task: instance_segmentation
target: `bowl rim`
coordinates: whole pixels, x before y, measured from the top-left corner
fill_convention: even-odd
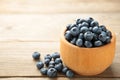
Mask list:
[[[67,29],[68,28],[64,28],[61,33],[61,37],[60,37],[64,42],[65,43],[70,46],[77,49],[95,49],[104,48],[108,46],[114,42],[116,41],[116,36],[114,32],[110,29],[107,27],[107,30],[111,31],[112,35],[112,37],[111,42],[105,45],[98,47],[87,48],[85,47],[80,47],[72,44],[66,40],[64,36],[65,32]]]

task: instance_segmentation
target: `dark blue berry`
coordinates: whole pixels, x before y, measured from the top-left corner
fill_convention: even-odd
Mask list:
[[[70,70],[69,69],[66,73],[66,75],[68,78],[72,78],[74,75],[74,73]]]
[[[81,26],[80,32],[84,33],[89,30],[88,27],[84,26],[82,28]]]
[[[78,22],[82,23],[87,21],[84,19],[79,19],[81,20]]]
[[[96,27],[93,27],[92,32],[97,33],[98,29],[99,29],[98,26],[94,26]]]
[[[71,44],[75,44],[77,39],[78,38],[73,38],[70,42]]]
[[[57,52],[55,52],[51,55],[53,59],[60,58],[60,54]]]
[[[44,65],[43,62],[40,61],[36,63],[36,67],[39,69],[43,68]]]
[[[79,29],[77,27],[73,27],[70,31],[73,36],[77,36],[79,33]]]
[[[98,39],[98,34],[93,33],[93,41],[97,41]]]
[[[40,57],[40,53],[38,52],[34,52],[32,56],[34,59],[39,59]]]
[[[106,42],[105,40],[106,43],[110,43],[111,39],[108,35],[106,38]]]
[[[45,63],[47,67],[48,66],[50,61],[50,59],[45,59],[44,61],[44,65]]]
[[[93,33],[89,31],[87,32],[85,32],[84,37],[85,40],[90,41],[93,39]]]
[[[84,34],[82,33],[80,33],[78,37],[79,39],[83,39],[84,38]]]
[[[111,31],[107,30],[106,32],[107,36],[112,37],[112,35]]]
[[[85,41],[84,45],[86,46],[84,47],[91,48],[93,46],[91,42],[89,41]]]
[[[54,68],[50,68],[49,70],[48,68],[47,75],[47,76],[52,78],[57,77],[57,70]]]
[[[50,61],[49,64],[50,65],[55,65],[55,62],[54,61]]]
[[[76,42],[76,45],[80,47],[83,45],[83,40],[82,39],[78,39]]]
[[[46,75],[47,75],[47,73],[48,69],[46,68],[41,68],[40,70],[41,74]]]
[[[92,17],[88,17],[87,19],[86,17],[86,21],[90,24],[94,19]]]
[[[97,47],[102,46],[104,44],[99,40],[94,42],[94,46]]]
[[[80,24],[80,18],[76,20],[76,23],[77,25]]]
[[[48,54],[43,58],[46,59],[50,59],[51,61],[52,58],[50,54]]]
[[[90,24],[91,27],[98,26],[99,26],[99,23],[97,21],[93,20]]]
[[[62,63],[62,60],[60,58],[56,58],[55,60],[55,64]]]
[[[82,25],[83,24],[78,24],[77,26],[79,30],[81,29]]]
[[[107,41],[106,40],[106,34],[107,33],[103,32],[99,35],[99,40],[101,40],[103,42]]]
[[[102,31],[106,31],[107,30],[105,26],[103,25],[99,26],[102,28]]]
[[[103,29],[99,27],[96,33],[99,34],[101,34],[102,30]]]
[[[54,68],[54,65],[49,65],[48,68]]]
[[[65,73],[69,70],[68,69],[65,65],[62,70],[62,73],[65,74],[67,74]]]
[[[65,40],[66,38],[69,42],[72,38],[72,35],[70,31],[66,31],[65,36]]]
[[[85,26],[89,27],[88,26],[90,25],[86,22],[84,22],[80,25]]]
[[[55,69],[58,71],[62,71],[63,66],[62,63],[59,63],[55,65]]]

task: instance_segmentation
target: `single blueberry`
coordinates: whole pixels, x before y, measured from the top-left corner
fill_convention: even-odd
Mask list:
[[[44,65],[45,63],[47,67],[48,66],[50,61],[50,59],[45,59],[44,61]]]
[[[80,25],[85,26],[89,27],[88,26],[90,25],[86,22],[84,22]]]
[[[112,35],[111,31],[107,30],[106,32],[107,36],[109,36],[111,39]]]
[[[98,29],[99,29],[98,26],[94,26],[96,27],[93,27],[92,32],[97,33]]]
[[[99,23],[97,21],[93,20],[90,24],[91,27],[98,26],[99,26]]]
[[[70,70],[69,69],[66,73],[66,75],[68,78],[72,78],[74,75],[74,73]]]
[[[106,38],[105,44],[106,43],[110,43],[111,39],[108,35]]]
[[[60,54],[57,52],[55,52],[51,55],[54,60],[57,58],[60,58]]]
[[[84,33],[89,30],[88,27],[84,26],[82,28],[81,26],[80,32]]]
[[[83,39],[84,38],[84,34],[82,33],[80,33],[78,37],[79,39]]]
[[[80,24],[80,18],[76,20],[76,23],[77,25]]]
[[[92,17],[89,17],[85,19],[89,24],[94,20]]]
[[[43,58],[46,59],[50,59],[51,61],[52,58],[50,54],[48,54]]]
[[[48,68],[54,68],[54,65],[49,65]]]
[[[70,31],[73,36],[77,36],[79,33],[79,29],[77,27],[73,27]]]
[[[54,68],[50,68],[49,70],[48,68],[47,75],[47,76],[52,78],[57,77],[57,70]]]
[[[78,22],[82,23],[87,21],[84,19],[79,19],[81,20]]]
[[[66,31],[65,35],[65,39],[69,41],[72,39],[72,35],[70,31]]]
[[[96,33],[99,34],[101,34],[102,30],[102,29],[103,28],[99,27]]]
[[[56,58],[55,60],[55,64],[62,63],[62,60],[60,58]]]
[[[55,69],[60,72],[61,70],[62,72],[63,64],[61,63],[59,63],[55,65]]]
[[[76,44],[77,46],[81,47],[83,44],[83,40],[81,39],[77,39]]]
[[[62,70],[62,73],[65,74],[67,74],[65,73],[69,70],[68,69],[65,65]]]
[[[39,69],[43,68],[44,65],[42,61],[40,61],[36,63],[36,67]]]
[[[103,42],[107,41],[106,40],[106,34],[107,33],[103,32],[99,35],[99,40],[101,40]]]
[[[47,75],[47,73],[48,69],[46,68],[41,68],[40,70],[41,74],[46,75]]]
[[[70,42],[71,44],[75,44],[77,39],[78,38],[73,38]]]
[[[55,65],[55,62],[53,60],[49,62],[49,65]]]
[[[107,30],[105,26],[106,25],[100,25],[100,26],[102,29],[102,31],[106,31]]]
[[[89,41],[85,41],[84,45],[86,46],[84,47],[91,48],[93,46],[91,42]]]
[[[34,52],[32,56],[34,60],[35,59],[39,59],[40,57],[40,53],[38,52]]]
[[[93,39],[93,33],[89,31],[87,32],[85,32],[84,37],[85,40],[90,41]]]
[[[97,47],[102,46],[104,44],[99,40],[94,42],[94,46]]]
[[[78,24],[77,26],[79,30],[81,29],[82,25],[83,24]]]

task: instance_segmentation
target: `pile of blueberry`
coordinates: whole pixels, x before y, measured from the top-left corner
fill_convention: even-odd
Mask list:
[[[85,47],[89,48],[102,46],[106,44],[110,43],[112,37],[111,33],[112,32],[107,29],[106,28],[104,25],[99,25],[99,23],[97,21],[90,17],[89,17],[85,19],[77,19],[75,23],[74,24],[70,24],[65,28],[67,28],[65,34],[65,36],[66,40],[70,42],[70,43],[80,47]]]
[[[73,71],[70,70],[67,66],[63,65],[63,63],[60,57],[60,54],[58,52],[54,52],[54,53],[50,55],[51,54],[47,54],[44,58],[44,62],[40,60],[39,61],[41,54],[38,52],[34,52],[32,56],[34,58],[32,59],[39,60],[36,64],[36,67],[40,70],[41,74],[46,75],[51,78],[57,77],[58,72],[61,73],[65,74],[68,78],[72,78],[74,75]]]

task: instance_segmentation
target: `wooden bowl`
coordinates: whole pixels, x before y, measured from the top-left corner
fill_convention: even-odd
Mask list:
[[[64,36],[65,30],[64,28],[64,32],[62,32],[60,39],[60,54],[63,61],[65,65],[75,72],[81,75],[92,76],[92,75],[96,75],[101,73],[111,65],[114,57],[115,52],[115,48],[116,38],[115,34],[112,31],[112,36],[111,43],[105,45],[100,47],[90,48],[85,48],[76,46],[70,43],[66,40]]]

